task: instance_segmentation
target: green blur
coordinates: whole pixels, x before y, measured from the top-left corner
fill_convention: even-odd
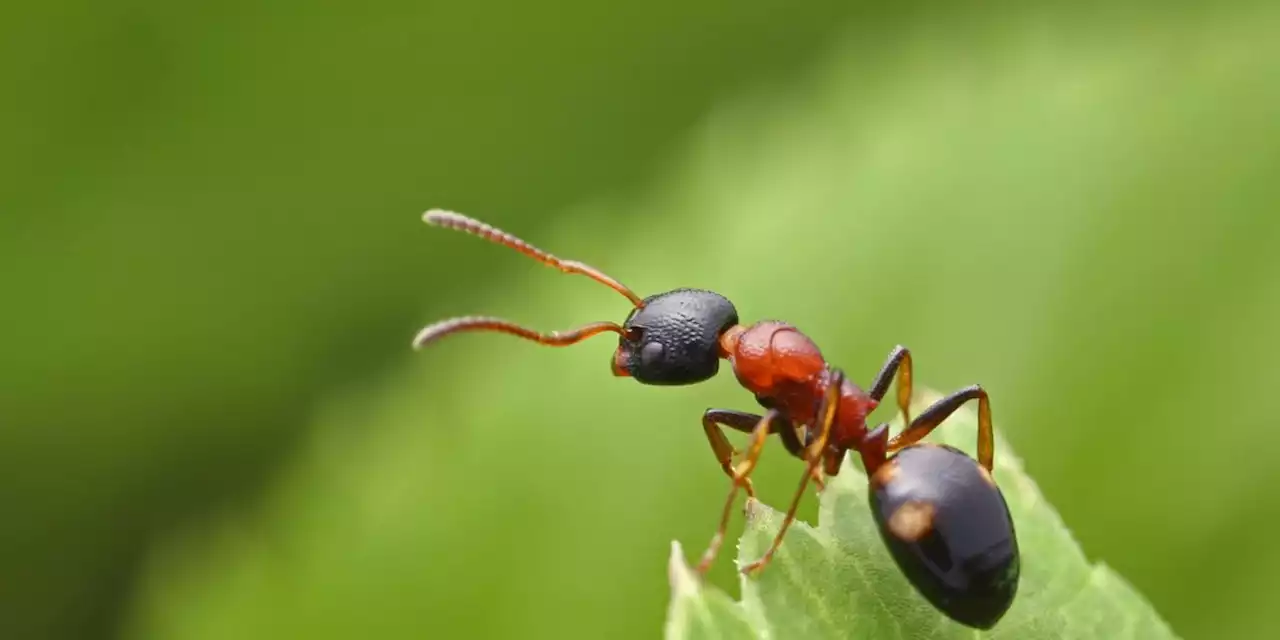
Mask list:
[[[610,337],[555,351],[500,336],[459,336],[415,354],[408,343],[422,323],[472,312],[509,317],[546,330],[626,315],[626,300],[580,277],[564,277],[502,248],[420,223],[421,211],[439,205],[477,216],[559,255],[591,263],[645,294],[685,285],[712,288],[732,297],[746,320],[778,317],[799,325],[857,380],[868,381],[895,343],[914,350],[917,382],[944,390],[979,381],[991,392],[995,419],[1092,558],[1112,564],[1187,638],[1262,638],[1280,557],[1270,535],[1280,521],[1280,436],[1268,396],[1280,383],[1280,82],[1280,7],[1232,1],[1192,11],[1162,3],[951,6],[847,2],[539,3],[170,3],[145,0],[125,3],[49,2],[0,8],[0,336],[0,638],[654,638],[662,632],[670,540],[696,554],[710,537],[726,485],[697,423],[705,407],[754,408],[729,374],[693,388],[648,388],[609,376]],[[754,477],[765,501],[782,505],[801,470],[773,443]],[[713,578],[734,585],[728,553]]]

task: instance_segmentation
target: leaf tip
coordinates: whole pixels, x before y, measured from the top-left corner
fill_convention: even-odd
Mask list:
[[[668,566],[668,577],[673,599],[696,595],[699,589],[699,581],[685,561],[682,547],[678,540],[673,540],[671,544],[671,551]]]
[[[762,503],[757,499],[753,497],[748,497],[745,502],[744,509],[745,516],[749,524],[755,524],[762,518],[767,517],[769,508]]]

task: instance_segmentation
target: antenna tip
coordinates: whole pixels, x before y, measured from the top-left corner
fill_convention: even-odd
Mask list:
[[[412,348],[416,351],[420,350],[430,341],[433,336],[431,335],[433,327],[426,327],[415,336],[412,342]]]
[[[458,214],[443,209],[433,208],[423,213],[422,218],[424,222],[430,225],[437,225],[447,220],[457,218]]]

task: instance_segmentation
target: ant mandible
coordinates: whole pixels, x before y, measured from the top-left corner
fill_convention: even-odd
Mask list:
[[[493,226],[451,211],[430,210],[422,218],[428,224],[470,233],[512,249],[563,272],[588,276],[629,298],[634,307],[621,325],[606,321],[590,323],[568,331],[543,333],[494,316],[468,316],[449,319],[424,327],[412,342],[417,349],[450,334],[468,331],[503,332],[547,346],[568,346],[605,332],[620,336],[611,364],[613,374],[650,385],[688,385],[708,380],[718,372],[721,360],[728,360],[737,379],[766,411],[763,415],[728,409],[708,409],[702,416],[703,429],[718,463],[732,481],[717,531],[696,569],[704,575],[720,549],[737,490],[756,495],[750,479],[768,435],[777,435],[786,451],[807,466],[776,536],[761,558],[742,567],[743,574],[763,569],[777,552],[810,480],[821,490],[826,476],[836,476],[848,450],[858,452],[870,485],[871,510],[883,539],[901,570],[928,601],[955,620],[977,628],[991,628],[1011,605],[1019,575],[1019,558],[1012,520],[993,478],[993,432],[988,395],[980,385],[970,385],[939,400],[913,418],[909,413],[912,394],[912,357],[907,347],[895,346],[867,390],[859,388],[825,358],[816,344],[796,327],[774,319],[741,325],[736,308],[726,297],[706,289],[682,288],[642,298],[613,278],[584,263],[561,259]],[[978,401],[977,461],[955,448],[917,443],[963,405],[973,399]],[[896,401],[906,428],[890,439],[887,422],[870,429],[866,420],[896,379]],[[737,452],[726,437],[723,426],[752,435],[743,461],[733,464]]]

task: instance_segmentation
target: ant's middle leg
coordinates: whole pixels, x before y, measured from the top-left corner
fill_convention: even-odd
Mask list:
[[[721,425],[746,433],[754,433],[763,420],[762,416],[746,412],[726,409],[709,409],[703,413],[702,422],[705,434],[713,451],[725,474],[731,478],[735,476],[732,459],[741,452],[736,451],[726,437]],[[794,455],[803,448],[789,419],[780,418],[769,421],[769,431],[764,434],[779,433],[785,447]],[[748,477],[743,488],[751,498],[755,496],[754,489]]]
[[[770,546],[761,558],[742,567],[740,571],[745,574],[753,573],[765,568],[779,548],[788,529],[794,520],[798,506],[807,485],[814,477],[820,477],[817,471],[822,468],[826,447],[839,403],[840,393],[845,377],[841,369],[833,369],[817,414],[816,430],[814,439],[806,448],[804,454],[807,467],[778,531]]]
[[[906,347],[898,345],[890,353],[885,364],[875,377],[868,392],[871,397],[878,402],[884,397],[891,382],[896,378],[897,402],[903,417],[903,426],[911,424],[911,420],[909,408],[912,395],[912,360],[910,352]]]
[[[924,411],[901,432],[889,441],[888,450],[894,452],[915,443],[927,435],[965,403],[973,399],[978,399],[978,427],[977,460],[989,472],[993,470],[994,439],[988,395],[981,386],[976,384],[964,388],[951,394],[936,402]]]
[[[805,429],[803,438],[792,422],[790,425],[784,424],[774,429],[788,453],[804,462],[808,462],[808,450],[805,442],[814,434],[810,431]],[[813,470],[812,479],[818,491],[824,490],[826,482],[818,468]]]

